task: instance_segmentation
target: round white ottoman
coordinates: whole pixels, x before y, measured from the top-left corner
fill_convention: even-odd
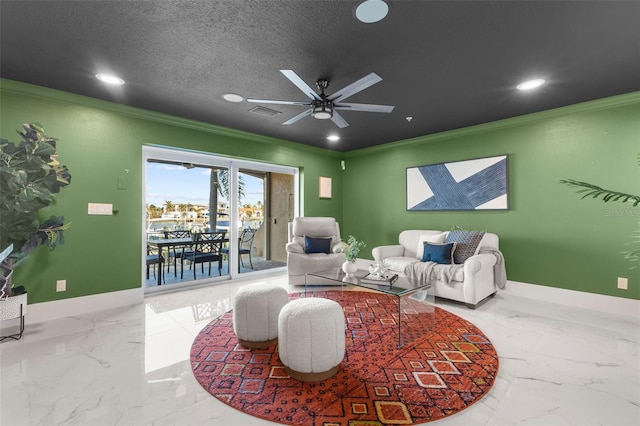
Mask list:
[[[287,372],[291,377],[301,381],[310,382],[324,380],[336,374],[345,355],[345,319],[342,307],[337,302],[322,298],[303,298],[291,301],[281,310],[279,318],[279,356]]]
[[[278,339],[278,322],[279,314],[283,306],[288,303],[288,293],[284,288],[275,285],[255,284],[240,288],[236,295],[233,310],[233,328],[241,345],[248,348],[265,348],[276,343]]]

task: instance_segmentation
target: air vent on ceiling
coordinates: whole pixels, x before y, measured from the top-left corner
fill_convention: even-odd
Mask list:
[[[268,108],[261,106],[255,106],[248,111],[264,117],[274,117],[282,113],[279,111]]]

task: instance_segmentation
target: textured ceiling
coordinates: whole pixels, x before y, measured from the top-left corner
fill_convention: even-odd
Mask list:
[[[628,1],[390,1],[390,13],[381,23],[362,24],[353,17],[357,1],[230,0],[226,1],[0,1],[0,76],[7,78],[232,128],[342,152],[492,121],[619,94],[640,90],[640,2]],[[272,118],[248,112],[257,104],[225,102],[220,96],[231,91],[248,98],[306,100],[305,96],[278,71],[291,68],[312,87],[318,78],[330,78],[328,95],[373,71],[384,80],[349,98],[349,102],[395,105],[393,113],[340,112],[350,125],[341,130],[330,121],[307,117],[287,127],[281,124],[304,110],[302,106],[262,105],[282,113]],[[116,72],[127,84],[114,90],[93,78],[97,72]],[[549,83],[535,92],[517,92],[513,86],[525,79],[540,76]],[[342,141],[330,144],[325,138],[330,134],[338,134]]]

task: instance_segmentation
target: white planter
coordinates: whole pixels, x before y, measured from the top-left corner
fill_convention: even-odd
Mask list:
[[[16,296],[12,296],[6,299],[0,300],[0,320],[8,320],[22,317],[21,316],[21,305],[22,307],[22,316],[26,315],[27,311],[27,293],[25,293]]]
[[[350,275],[354,274],[358,269],[357,265],[356,265],[355,261],[347,261],[343,263],[342,268],[345,273],[345,274]]]

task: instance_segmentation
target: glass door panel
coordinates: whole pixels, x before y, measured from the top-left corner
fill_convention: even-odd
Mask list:
[[[286,266],[287,258],[285,247],[288,239],[288,223],[292,221],[294,217],[294,176],[290,174],[274,173],[269,173],[268,207],[270,220],[268,221],[269,247],[269,257],[272,262],[280,266]]]
[[[193,281],[208,280],[229,274],[227,256],[221,251],[222,245],[228,250],[229,218],[228,183],[229,170],[225,167],[152,159],[148,159],[146,163],[145,202],[146,217],[145,230],[146,252],[146,288],[164,285],[175,285]],[[208,245],[203,242],[207,237],[222,238],[224,242]],[[209,234],[217,231],[216,235]]]
[[[238,207],[237,211],[239,228],[238,229],[238,254],[239,274],[263,269],[265,257],[265,186],[267,178],[267,173],[259,170],[239,169],[238,174]]]
[[[144,205],[142,259],[142,282],[146,293],[209,282],[232,279],[240,274],[251,273],[286,266],[285,246],[287,241],[288,223],[297,213],[298,169],[290,167],[222,157],[202,152],[145,146],[143,150],[144,179],[143,198]],[[209,261],[202,262],[192,254],[197,249],[195,236],[216,232],[225,234],[219,260],[212,260],[209,275]]]
[[[287,222],[293,219],[293,175],[276,173],[267,171],[241,168],[238,174],[238,187],[239,261],[239,273],[277,268],[286,266],[286,255],[285,248],[287,237]]]

